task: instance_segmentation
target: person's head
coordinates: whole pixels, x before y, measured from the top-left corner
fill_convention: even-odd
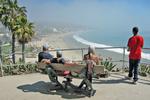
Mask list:
[[[89,46],[88,51],[88,53],[95,54],[95,47],[93,46]]]
[[[49,48],[48,44],[44,44],[43,47],[43,51],[47,51]]]
[[[138,27],[133,27],[132,31],[134,36],[137,35],[139,30]]]
[[[59,49],[56,53],[57,58],[58,58],[62,57],[62,53]]]

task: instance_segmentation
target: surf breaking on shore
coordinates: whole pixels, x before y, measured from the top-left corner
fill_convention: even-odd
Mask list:
[[[73,35],[73,38],[77,41],[85,45],[92,45],[98,48],[107,48],[111,47],[110,48],[114,46],[104,45],[106,44],[101,44],[93,42],[91,42],[82,38],[81,37],[77,35]],[[117,53],[122,54],[123,54],[123,49],[121,48],[114,48],[110,49],[105,49],[105,50]],[[148,53],[143,53],[142,51],[142,58],[149,60],[150,60],[150,54]],[[129,53],[126,49],[125,51],[125,55],[129,55]]]

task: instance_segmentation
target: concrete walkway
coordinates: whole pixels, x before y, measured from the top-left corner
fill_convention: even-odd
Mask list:
[[[150,100],[150,78],[148,78],[140,77],[140,79],[136,85],[131,84],[131,81],[123,79],[125,75],[119,74],[111,74],[111,76],[109,78],[93,79],[93,88],[96,89],[96,95],[90,98],[83,95],[78,94],[74,93],[67,93],[61,90],[53,91],[50,92],[49,89],[51,84],[50,83],[47,75],[37,73],[35,74],[22,75],[14,76],[10,76],[0,77],[0,100],[59,100],[70,99],[87,100],[91,99],[89,100]],[[79,79],[73,79],[73,83],[77,85],[82,81]],[[63,77],[59,77],[59,80],[64,80],[64,78]]]

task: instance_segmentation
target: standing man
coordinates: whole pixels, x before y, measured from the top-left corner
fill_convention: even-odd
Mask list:
[[[128,76],[130,80],[133,76],[133,84],[137,84],[136,83],[138,79],[138,67],[140,62],[141,56],[142,48],[144,44],[144,40],[142,36],[138,35],[138,31],[139,31],[138,27],[133,27],[132,32],[133,32],[133,36],[129,38],[127,46],[128,46],[128,51],[130,52],[129,57],[129,72]]]

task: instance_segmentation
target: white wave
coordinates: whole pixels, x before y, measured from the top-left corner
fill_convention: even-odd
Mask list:
[[[103,44],[96,43],[88,41],[82,38],[77,35],[74,35],[73,38],[77,41],[83,44],[88,45],[92,45],[99,48],[112,47],[114,46],[111,46]],[[124,50],[123,52],[123,49],[119,48],[116,48],[112,49],[105,49],[108,51],[115,52],[116,53],[123,54]],[[143,53],[142,51],[142,58],[149,60],[150,60],[150,54],[146,53]],[[127,55],[130,53],[126,50],[125,49],[125,54]]]

